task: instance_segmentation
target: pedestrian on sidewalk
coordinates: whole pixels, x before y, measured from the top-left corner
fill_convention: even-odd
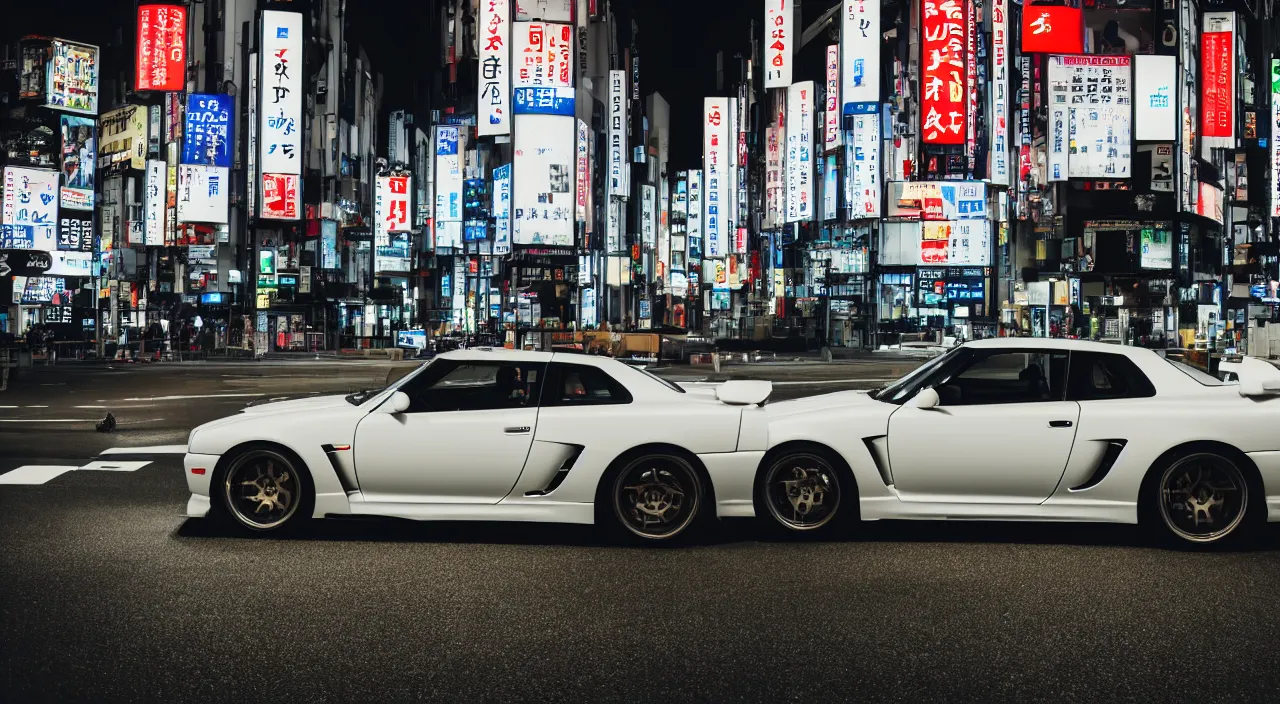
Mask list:
[[[48,328],[45,333],[44,339],[46,358],[46,366],[56,365],[57,359],[57,349],[55,344],[56,336],[53,328]]]

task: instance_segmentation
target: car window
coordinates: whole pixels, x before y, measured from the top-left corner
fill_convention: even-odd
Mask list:
[[[543,401],[543,406],[566,406],[625,404],[632,402],[632,397],[625,387],[603,370],[593,366],[564,364],[552,364],[549,370],[549,378],[553,380]]]
[[[938,393],[943,406],[980,405],[1046,402],[1063,400],[1068,358],[1067,352],[1020,350],[1010,351],[977,352],[969,363],[953,374],[938,380],[932,385]]]
[[[931,359],[884,388],[874,392],[873,397],[877,400],[895,404],[900,404],[913,397],[919,389],[927,385],[929,379],[940,374],[945,375],[945,369],[956,365],[966,358],[968,350],[962,347],[956,347],[947,352]]]
[[[449,361],[439,365],[401,389],[411,398],[410,412],[449,412],[512,409],[536,407],[545,364],[537,363]]]
[[[1071,356],[1067,400],[1082,401],[1153,397],[1156,392],[1151,382],[1129,358],[1123,355],[1091,352],[1072,352]]]

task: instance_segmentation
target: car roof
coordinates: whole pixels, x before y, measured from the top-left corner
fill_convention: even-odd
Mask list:
[[[515,350],[489,347],[478,347],[450,351],[437,355],[438,359],[475,361],[506,361],[548,363],[553,361],[601,367],[607,367],[621,363],[615,359],[578,353]]]
[[[1138,348],[1117,344],[1083,340],[1051,338],[1006,337],[1004,338],[991,338],[965,343],[964,347],[976,349],[1042,349],[1120,354],[1131,356],[1137,350],[1150,351],[1145,348]]]

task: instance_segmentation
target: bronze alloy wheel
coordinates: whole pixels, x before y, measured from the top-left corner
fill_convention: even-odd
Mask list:
[[[770,515],[783,527],[796,531],[813,531],[827,525],[836,517],[841,501],[841,491],[838,474],[828,461],[817,454],[806,452],[795,452],[781,456],[771,464],[764,477],[761,489],[762,497]]]
[[[1220,541],[1237,531],[1245,518],[1249,500],[1249,488],[1243,472],[1235,462],[1219,454],[1202,452],[1181,457],[1164,470],[1159,483],[1158,508],[1164,524],[1174,535],[1189,542],[1205,544]]]
[[[224,484],[224,496],[228,510],[239,523],[253,530],[267,531],[281,527],[293,517],[303,499],[303,484],[293,463],[277,452],[266,449],[255,449],[238,456],[228,468]]]
[[[652,540],[670,540],[681,533],[695,520],[701,500],[701,482],[692,466],[682,458],[670,455],[647,455],[630,461],[617,476],[612,492],[615,517],[629,531],[639,537]]]

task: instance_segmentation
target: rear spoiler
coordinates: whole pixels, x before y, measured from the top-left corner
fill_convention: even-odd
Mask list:
[[[1236,361],[1222,361],[1219,365],[1219,372],[1235,374],[1239,382],[1238,390],[1241,396],[1250,397],[1257,397],[1280,396],[1280,369],[1266,361],[1249,357],[1243,357]]]
[[[759,381],[739,380],[737,381],[727,381],[716,388],[716,397],[719,401],[728,405],[763,405],[772,393],[772,381]]]

